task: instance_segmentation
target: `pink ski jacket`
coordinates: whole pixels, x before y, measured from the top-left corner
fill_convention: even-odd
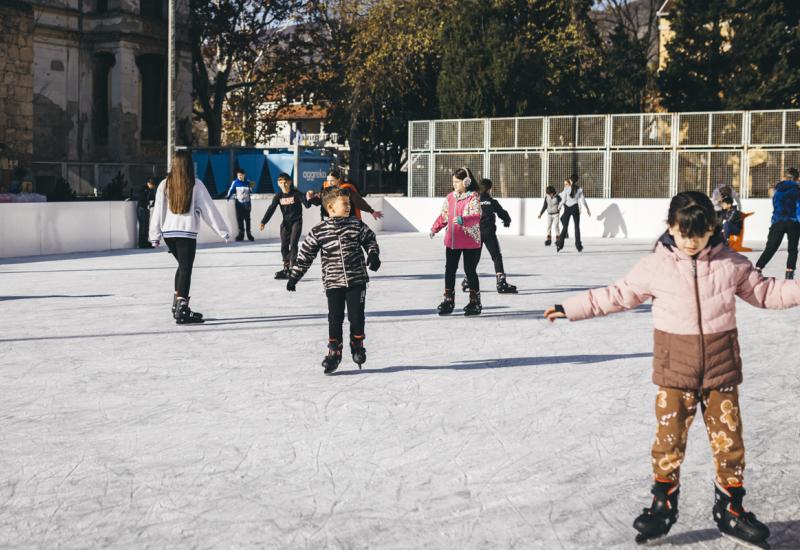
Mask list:
[[[480,229],[481,209],[479,194],[472,191],[462,194],[452,192],[446,197],[440,214],[434,223],[431,230],[435,234],[447,227],[444,242],[446,247],[454,249],[476,249],[481,248],[482,244]],[[463,224],[458,223],[459,216]]]
[[[688,389],[712,389],[740,383],[742,378],[736,319],[736,295],[757,308],[782,309],[800,305],[800,281],[784,280],[763,277],[744,256],[734,252],[721,243],[707,247],[694,258],[687,256],[674,246],[667,246],[662,238],[653,253],[641,259],[625,277],[608,287],[594,289],[569,298],[562,304],[566,315],[572,322],[633,308],[651,299],[655,332],[654,366],[653,381],[660,386]]]

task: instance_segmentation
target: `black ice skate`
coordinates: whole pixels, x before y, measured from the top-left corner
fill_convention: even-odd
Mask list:
[[[769,527],[757,520],[754,514],[745,510],[742,505],[742,500],[746,493],[744,487],[732,487],[724,488],[715,483],[715,503],[713,509],[713,517],[722,535],[744,546],[762,549],[769,548],[767,541],[770,535]]]
[[[465,276],[461,283],[461,287],[463,292],[469,292],[469,285],[468,280]]]
[[[274,278],[277,280],[284,280],[289,278],[290,271],[288,262],[284,262],[284,266],[283,269],[276,272]]]
[[[794,270],[786,270],[785,273],[785,279],[788,280],[793,280],[794,278]]]
[[[639,544],[648,544],[666,536],[678,517],[678,507],[679,485],[668,482],[656,481],[651,490],[653,500],[650,508],[644,508],[642,514],[635,519],[633,526],[639,533],[634,540]]]
[[[563,249],[564,245],[564,241],[559,238],[557,238],[556,241],[556,251],[559,252]]]
[[[352,336],[350,344],[351,354],[354,362],[358,365],[359,369],[361,369],[367,358],[365,349],[363,344],[364,336]]]
[[[511,285],[507,283],[505,274],[497,274],[497,293],[505,293],[514,294],[518,293],[516,285]]]
[[[239,232],[235,238],[235,241],[243,241],[244,239],[244,234],[240,232],[240,234]]]
[[[443,301],[439,304],[437,308],[439,315],[448,315],[452,313],[454,309],[454,291],[450,289],[445,289],[444,297]]]
[[[204,322],[202,314],[196,312],[192,312],[189,306],[188,299],[181,298],[177,298],[176,304],[173,316],[177,324],[195,324]]]
[[[480,291],[476,290],[470,289],[470,301],[464,309],[464,316],[471,316],[480,315],[482,310],[482,306],[480,298]]]
[[[252,233],[248,232],[247,235],[248,240],[251,242],[253,242],[255,239]]]
[[[331,374],[337,370],[342,358],[342,344],[336,340],[330,340],[328,344],[328,351],[326,357],[323,359],[322,364],[325,374]]]
[[[581,243],[577,243],[576,246],[576,250],[577,248],[578,252],[582,252],[583,248],[583,245]]]
[[[552,240],[550,236],[548,236],[545,242],[545,246],[551,246],[552,242]]]

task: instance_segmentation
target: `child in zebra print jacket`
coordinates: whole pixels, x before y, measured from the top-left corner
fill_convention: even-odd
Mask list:
[[[364,314],[366,290],[369,279],[366,267],[375,272],[380,266],[379,249],[374,232],[360,220],[349,216],[351,206],[348,191],[337,187],[329,187],[322,192],[322,202],[330,216],[310,230],[300,249],[287,283],[287,290],[295,291],[297,283],[311,266],[317,254],[321,250],[323,283],[328,301],[329,315],[329,333],[328,352],[322,363],[325,374],[331,374],[338,368],[342,355],[344,311],[346,306],[350,325],[350,346],[353,359],[360,367],[366,360],[366,351],[364,347]],[[366,264],[362,250],[367,252]]]

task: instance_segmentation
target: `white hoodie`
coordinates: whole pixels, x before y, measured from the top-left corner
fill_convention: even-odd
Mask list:
[[[169,209],[167,196],[165,192],[166,180],[162,180],[157,189],[155,201],[150,217],[149,240],[154,243],[159,241],[163,238],[179,237],[196,239],[201,217],[221,238],[226,240],[230,238],[229,230],[224,220],[212,201],[211,197],[202,181],[196,178],[192,196],[192,201],[188,212],[184,214],[175,214]]]

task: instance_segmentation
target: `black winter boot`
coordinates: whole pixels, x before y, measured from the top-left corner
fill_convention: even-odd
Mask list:
[[[745,510],[741,504],[746,492],[743,487],[723,487],[716,483],[715,488],[715,503],[713,509],[713,517],[722,535],[732,539],[741,544],[748,544],[756,548],[769,548],[767,541],[770,535],[770,530],[766,525],[757,520],[754,514]]]
[[[352,335],[350,343],[351,354],[354,362],[358,365],[359,369],[361,369],[367,358],[366,354],[366,350],[364,347],[364,335],[360,336]]]
[[[244,239],[244,234],[240,232],[240,234],[239,232],[235,238],[235,241],[243,241]]]
[[[480,315],[482,310],[482,306],[480,296],[480,291],[476,290],[470,289],[470,299],[468,305],[464,307],[465,316],[471,316]]]
[[[330,374],[336,371],[342,359],[342,343],[334,339],[330,339],[328,345],[328,349],[326,357],[323,359],[322,363],[325,375]]]
[[[788,280],[793,280],[794,278],[794,270],[786,270],[785,273],[785,279]]]
[[[635,519],[633,526],[639,533],[634,540],[639,544],[644,544],[656,539],[666,536],[678,517],[678,505],[679,487],[678,483],[656,481],[651,490],[653,500],[650,508],[644,508],[642,514]]]
[[[284,280],[289,278],[290,269],[288,261],[283,263],[283,269],[276,272],[274,278],[277,280]]]
[[[516,286],[508,284],[506,278],[506,274],[496,274],[497,282],[497,293],[509,293],[514,294],[518,293]]]
[[[247,232],[247,237],[250,242],[253,242],[255,239],[251,232]]]
[[[545,246],[551,246],[552,242],[551,236],[549,234],[545,242]]]
[[[559,252],[563,249],[564,245],[564,242],[560,237],[556,239],[556,251]]]
[[[465,292],[465,293],[469,291],[469,283],[467,278],[465,276],[461,283],[461,287],[463,292]]]
[[[455,295],[453,289],[445,289],[444,298],[437,308],[439,315],[448,315],[452,313],[454,309],[454,299]]]
[[[194,314],[189,307],[188,299],[178,297],[176,303],[175,311],[174,311],[173,316],[176,321],[176,324],[191,324],[202,323],[204,322],[201,314]]]

